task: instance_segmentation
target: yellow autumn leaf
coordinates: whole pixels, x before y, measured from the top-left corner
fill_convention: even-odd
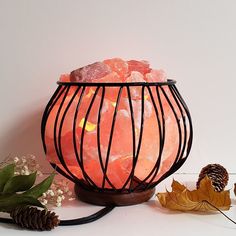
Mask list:
[[[162,206],[166,208],[174,210],[187,211],[204,211],[217,210],[216,208],[223,210],[229,210],[231,202],[229,190],[220,192],[215,192],[214,188],[210,179],[206,176],[205,178],[201,180],[200,187],[197,189],[192,191],[188,190],[185,186],[174,180],[173,179],[172,186],[172,192],[167,191],[164,193],[157,193],[157,197]]]

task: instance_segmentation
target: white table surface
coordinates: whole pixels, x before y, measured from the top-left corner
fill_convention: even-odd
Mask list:
[[[236,231],[236,226],[218,213],[187,213],[174,211],[170,211],[160,206],[155,197],[145,203],[137,205],[125,207],[117,207],[109,214],[97,221],[88,224],[76,226],[61,226],[49,232],[42,232],[23,230],[16,226],[2,223],[0,225],[0,235],[9,236],[19,236],[23,235],[25,236],[37,234],[64,236],[65,235],[76,235],[80,236],[87,235],[95,236],[100,235],[106,236],[110,235],[114,236],[127,235],[133,235],[137,236],[146,235],[176,235],[198,235],[215,235],[235,235]],[[94,206],[78,201],[72,201],[70,204],[64,205],[62,207],[54,209],[59,215],[61,219],[69,219],[81,217],[91,214],[102,207]],[[170,189],[172,178],[182,182],[190,188],[194,188],[194,183],[198,176],[194,174],[176,174],[164,181],[156,187],[156,191],[160,192],[165,191],[165,188]],[[236,175],[230,175],[230,180],[228,186],[231,190],[232,206],[230,210],[225,212],[225,213],[236,221],[236,199],[233,193],[233,183],[236,182]]]

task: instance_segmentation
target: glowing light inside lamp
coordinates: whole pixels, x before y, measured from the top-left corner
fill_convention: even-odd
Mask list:
[[[90,132],[95,130],[97,125],[92,123],[88,121],[86,121],[85,128],[86,131]],[[83,128],[85,120],[85,118],[82,118],[79,124],[79,127]]]

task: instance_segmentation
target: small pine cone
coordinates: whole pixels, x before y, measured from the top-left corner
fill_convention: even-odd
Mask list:
[[[228,182],[229,176],[227,171],[224,167],[219,164],[210,164],[201,169],[198,180],[196,184],[197,188],[199,188],[201,180],[207,175],[210,178],[215,189],[215,191],[219,192],[223,191]]]
[[[11,211],[10,215],[15,223],[23,228],[27,228],[27,229],[43,231],[46,230],[50,230],[57,226],[59,226],[58,225],[60,221],[55,213],[50,211],[44,210],[40,210],[35,207],[24,206],[16,208],[12,211]]]

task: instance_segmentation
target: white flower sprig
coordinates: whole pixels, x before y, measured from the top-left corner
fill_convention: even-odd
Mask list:
[[[61,206],[63,201],[66,200],[72,201],[75,200],[75,197],[73,192],[71,191],[70,182],[64,179],[60,179],[55,179],[51,186],[49,190],[43,194],[39,200],[45,205],[50,204],[59,207]]]
[[[11,157],[8,159],[7,160],[8,163],[12,163],[12,161],[15,165],[15,175],[28,175],[36,171],[38,176],[43,176],[43,175],[40,169],[41,169],[40,165],[38,164],[35,156],[30,154],[30,155],[23,156],[19,157]]]
[[[52,206],[53,207],[60,207],[65,200],[71,201],[75,200],[75,195],[73,191],[71,190],[72,186],[70,182],[66,179],[60,176],[56,176],[53,181],[50,188],[39,198],[39,200],[42,204],[47,206],[48,207]],[[14,163],[15,165],[15,175],[28,175],[37,171],[38,178],[43,176],[42,169],[38,162],[37,163],[37,159],[34,155],[30,154],[29,155],[18,157],[17,156],[13,157],[9,157],[5,160],[4,165],[7,164]]]

